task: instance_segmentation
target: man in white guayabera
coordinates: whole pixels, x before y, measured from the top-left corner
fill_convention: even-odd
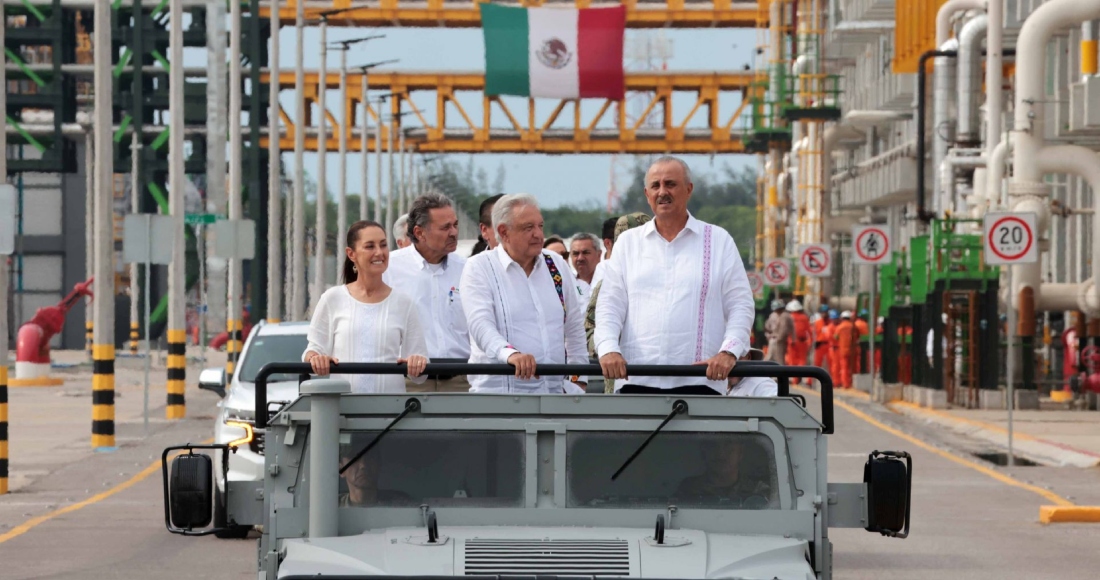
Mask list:
[[[729,372],[749,348],[750,331],[755,315],[753,298],[742,259],[730,234],[723,229],[692,217],[687,209],[693,188],[689,167],[677,157],[662,157],[652,164],[646,174],[645,193],[655,220],[625,232],[616,240],[612,257],[605,263],[603,284],[596,307],[594,341],[605,377],[615,379],[617,392],[628,394],[664,393],[725,395]],[[706,365],[706,380],[700,377],[656,377],[628,376],[627,364]]]
[[[535,376],[536,364],[586,364],[588,357],[583,326],[584,310],[575,291],[575,280],[566,261],[558,254],[543,249],[544,236],[542,216],[535,198],[527,193],[503,196],[492,208],[493,232],[501,243],[494,249],[478,254],[467,261],[460,284],[471,343],[471,363],[507,363],[516,367],[514,376],[469,376],[472,392],[539,393],[584,393],[583,388],[565,376]]]
[[[390,266],[384,276],[385,282],[411,298],[415,303],[426,337],[429,357],[437,362],[448,359],[466,361],[469,355],[469,342],[460,293],[458,288],[466,258],[456,253],[458,237],[458,219],[450,199],[436,192],[418,196],[412,203],[407,218],[405,234],[412,244],[390,254]],[[427,381],[419,385],[410,383],[406,385],[408,391],[465,392],[470,388],[465,376],[429,375]]]

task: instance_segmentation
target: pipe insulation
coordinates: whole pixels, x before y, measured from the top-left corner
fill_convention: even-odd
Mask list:
[[[932,145],[932,167],[937,169],[946,157],[948,149],[955,139],[955,116],[952,109],[955,93],[956,67],[956,58],[947,56],[937,56],[934,61]],[[933,181],[933,202],[932,211],[938,216],[954,209],[951,205],[952,200],[946,197],[938,182]],[[957,53],[960,43],[955,39],[950,39],[939,46],[940,53]],[[918,135],[918,139],[923,139],[924,135]]]
[[[959,52],[957,77],[958,93],[957,141],[972,144],[981,142],[980,121],[980,102],[982,75],[982,44],[988,29],[988,17],[983,14],[970,19],[963,27],[959,35]]]
[[[938,48],[951,37],[951,22],[952,18],[956,13],[969,10],[984,10],[986,7],[986,0],[948,0],[938,9],[936,20],[936,40],[935,44]]]

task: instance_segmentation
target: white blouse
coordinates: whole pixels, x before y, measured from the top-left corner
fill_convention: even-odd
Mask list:
[[[416,354],[426,356],[427,349],[423,330],[412,300],[394,289],[387,298],[376,304],[363,303],[352,297],[346,285],[338,285],[323,293],[314,311],[307,334],[308,344],[306,352],[311,351],[336,358],[340,363],[351,362],[375,363],[384,362],[396,363],[397,359]],[[366,393],[405,392],[405,377],[401,375],[347,375],[333,374],[332,377],[350,381],[353,393]],[[423,382],[426,376],[422,375],[413,382]]]

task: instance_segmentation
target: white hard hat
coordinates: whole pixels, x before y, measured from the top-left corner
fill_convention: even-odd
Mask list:
[[[793,300],[786,305],[786,310],[789,312],[799,312],[803,310],[803,306],[801,304],[798,300]]]
[[[852,313],[850,310],[846,310],[841,313],[840,317],[843,319],[849,319],[852,317]]]

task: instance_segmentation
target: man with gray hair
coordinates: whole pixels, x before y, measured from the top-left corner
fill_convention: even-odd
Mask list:
[[[492,213],[493,232],[500,243],[495,249],[486,251],[470,258],[462,275],[463,306],[468,323],[471,347],[471,363],[509,363],[517,369],[514,376],[470,376],[471,392],[543,393],[584,393],[583,387],[564,376],[535,376],[536,364],[582,364],[588,361],[583,324],[584,310],[574,289],[575,279],[565,259],[553,252],[544,250],[544,223],[536,198],[526,194],[505,195],[495,203]]]
[[[601,259],[600,249],[602,240],[594,234],[588,233],[578,233],[573,236],[569,242],[569,256],[577,278],[577,290],[583,305],[587,305],[591,294],[594,273]]]
[[[458,219],[450,199],[438,193],[430,193],[419,196],[412,202],[404,232],[412,244],[390,253],[390,264],[382,279],[390,286],[413,299],[425,332],[429,358],[434,362],[465,361],[470,355],[470,346],[459,286],[466,259],[456,253],[458,237]],[[406,387],[409,392],[435,391],[450,392],[463,392],[469,390],[469,384],[464,376],[429,375],[428,380],[420,385],[407,380]]]
[[[394,224],[391,233],[398,250],[410,245],[410,241],[407,234],[407,230],[408,214],[402,214]]]
[[[687,210],[693,187],[690,170],[682,160],[674,157],[661,157],[652,164],[646,173],[645,194],[654,215],[653,221],[627,231],[615,241],[613,256],[605,262],[603,283],[596,306],[594,340],[605,378],[615,379],[618,392],[640,394],[726,394],[728,373],[749,348],[749,335],[755,316],[754,302],[745,269],[733,238],[722,228],[697,220]],[[692,377],[627,377],[628,364],[693,365],[706,365],[706,380]]]

